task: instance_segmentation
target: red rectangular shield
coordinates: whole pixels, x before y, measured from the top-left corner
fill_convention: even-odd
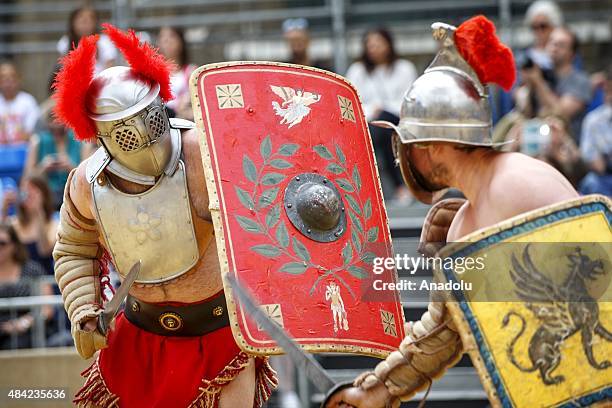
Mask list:
[[[238,62],[203,66],[191,76],[192,100],[197,124],[222,274],[233,274],[255,296],[262,308],[306,350],[312,352],[350,352],[382,357],[396,349],[404,335],[402,306],[397,292],[376,301],[367,296],[375,258],[393,256],[387,219],[369,133],[359,99],[352,85],[341,77],[324,71],[293,65],[270,63]],[[283,352],[244,312],[231,290],[224,281],[234,338],[242,349],[253,354],[277,354]],[[397,282],[396,271],[388,271],[375,278],[387,282]]]

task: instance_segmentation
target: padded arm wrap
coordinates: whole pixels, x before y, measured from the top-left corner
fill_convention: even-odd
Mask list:
[[[366,390],[381,382],[385,385],[391,395],[407,401],[417,392],[429,386],[433,379],[443,375],[447,368],[457,363],[462,354],[462,350],[460,338],[448,316],[444,303],[431,301],[428,307],[428,311],[423,314],[420,320],[413,324],[411,322],[407,324],[407,335],[401,343],[398,350],[392,353],[382,362],[378,364],[373,372],[365,373],[355,381],[355,385],[361,387]]]
[[[428,305],[428,309],[416,323],[407,323],[407,335],[401,343],[398,350],[392,353],[370,373],[365,373],[356,379],[355,385],[367,390],[381,382],[385,385],[390,394],[403,400],[408,400],[417,392],[429,386],[433,379],[443,375],[447,368],[457,363],[463,353],[460,337],[446,311],[445,303],[440,299],[433,297]],[[434,256],[446,243],[446,238],[451,224],[457,212],[466,201],[463,199],[447,199],[437,203],[428,211],[422,230],[419,251],[428,256]]]
[[[98,241],[98,233],[96,228],[95,221],[87,219],[80,214],[71,199],[69,194],[71,182],[74,175],[74,170],[69,176],[64,195],[64,201],[60,211],[60,222],[57,236],[57,240],[53,253],[55,264],[55,277],[63,297],[65,309],[72,324],[72,331],[78,351],[84,358],[88,358],[96,351],[89,348],[84,349],[78,341],[78,337],[83,335],[81,323],[100,314],[102,310],[98,259],[101,251]],[[95,340],[100,344],[100,339]]]
[[[459,198],[453,198],[440,201],[431,207],[426,216],[422,229],[419,246],[418,250],[426,256],[434,256],[447,242],[447,235],[451,224],[456,214],[466,200]]]

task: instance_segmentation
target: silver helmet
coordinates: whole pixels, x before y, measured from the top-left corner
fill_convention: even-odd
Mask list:
[[[434,23],[432,27],[434,39],[440,41],[440,48],[433,61],[421,76],[415,80],[403,98],[398,125],[383,121],[374,121],[374,125],[395,129],[395,134],[392,142],[395,154],[405,181],[417,198],[426,203],[432,203],[444,194],[445,190],[431,191],[415,169],[407,160],[406,150],[410,144],[434,142],[448,142],[472,146],[495,147],[511,142],[496,143],[492,142],[492,124],[487,87],[481,83],[476,73],[460,54],[455,45],[454,37],[455,27],[444,23]]]
[[[170,134],[170,122],[164,105],[159,96],[160,85],[138,76],[128,67],[118,66],[106,69],[96,76],[90,85],[88,94],[96,96],[89,101],[87,109],[90,117],[95,123],[98,139],[112,158],[128,169],[139,174],[156,177],[162,174],[172,156],[172,142]]]

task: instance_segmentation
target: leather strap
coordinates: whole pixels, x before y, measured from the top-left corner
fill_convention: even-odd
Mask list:
[[[125,317],[134,325],[146,331],[163,336],[176,336],[181,337],[200,336],[229,325],[229,320],[225,296],[223,290],[212,298],[204,302],[182,306],[175,306],[146,303],[130,295],[126,298]]]

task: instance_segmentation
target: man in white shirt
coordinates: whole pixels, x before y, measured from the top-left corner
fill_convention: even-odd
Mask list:
[[[0,63],[0,144],[11,144],[26,143],[29,139],[34,129],[40,113],[38,105],[34,97],[26,92],[20,90],[21,86],[21,81],[17,70],[14,64],[9,62]]]

